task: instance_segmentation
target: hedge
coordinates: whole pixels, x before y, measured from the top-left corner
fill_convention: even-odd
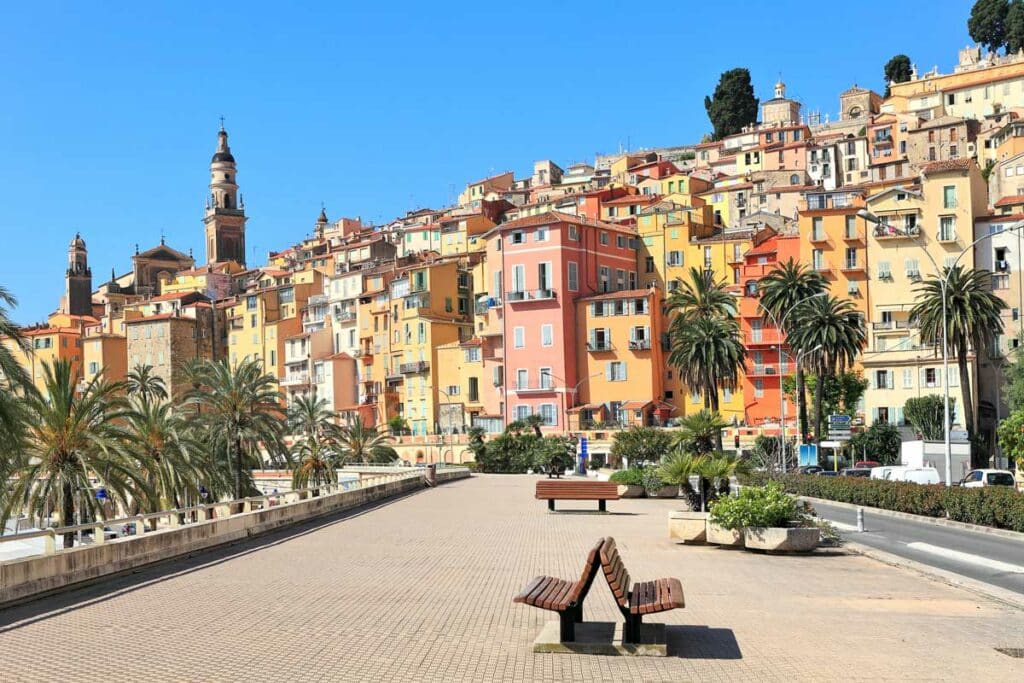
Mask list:
[[[810,475],[784,475],[776,478],[789,493],[925,516],[947,518],[968,523],[1016,531],[1024,533],[1024,495],[1008,487],[968,488],[939,485],[922,485],[913,483],[849,477],[825,477]],[[749,485],[762,485],[770,479],[765,473],[755,473],[741,478],[741,483]]]

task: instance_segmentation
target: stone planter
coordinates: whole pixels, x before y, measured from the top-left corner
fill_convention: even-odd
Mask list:
[[[774,552],[809,552],[815,549],[820,543],[820,529],[813,527],[794,527],[790,528],[780,527],[748,527],[743,530],[744,543],[746,548]]]
[[[618,487],[618,494],[620,498],[638,498],[643,497],[645,491],[643,487],[639,485],[624,485],[620,484]]]
[[[683,511],[669,511],[668,516],[668,526],[669,538],[674,541],[690,544],[703,543],[706,536],[707,512]]]
[[[706,542],[726,547],[743,547],[744,543],[743,531],[738,530],[727,529],[712,522],[708,518],[706,530]]]
[[[678,494],[679,486],[665,486],[655,491],[648,491],[647,493],[648,497],[655,498],[675,498]]]

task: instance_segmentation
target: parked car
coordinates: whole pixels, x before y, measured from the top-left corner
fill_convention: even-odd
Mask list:
[[[871,474],[871,468],[853,467],[855,468],[844,468],[840,473],[841,476],[869,478]]]
[[[968,472],[960,482],[960,485],[967,488],[975,488],[993,486],[1007,486],[1014,487],[1015,483],[1014,476],[1012,472],[1006,470],[990,469],[979,469]]]
[[[813,473],[817,476],[831,477],[838,476],[839,473],[833,470],[829,470],[821,469],[820,471]]]
[[[891,479],[897,481],[911,482],[921,484],[939,484],[941,480],[937,469],[933,467],[904,467],[894,471]]]
[[[870,460],[856,461],[853,468],[862,469],[860,468],[869,469],[881,466],[881,462]]]
[[[809,475],[818,473],[825,469],[819,466],[802,466],[797,469],[799,474]]]

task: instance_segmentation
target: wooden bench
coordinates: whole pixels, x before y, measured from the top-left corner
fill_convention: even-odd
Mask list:
[[[583,603],[600,568],[600,551],[605,539],[600,539],[588,553],[580,579],[574,582],[547,576],[537,576],[514,598],[513,602],[526,604],[558,613],[560,622],[560,641],[565,642],[575,641],[575,624],[583,621]]]
[[[684,598],[681,583],[678,579],[672,578],[657,579],[653,581],[631,583],[630,575],[624,565],[613,538],[609,537],[603,540],[600,551],[602,569],[617,605],[624,618],[623,642],[640,643],[640,633],[643,615],[656,613],[684,607]]]
[[[606,511],[606,500],[619,500],[618,485],[614,483],[589,480],[568,480],[541,480],[536,483],[535,499],[548,501],[548,507],[549,511],[555,511],[555,500],[598,500],[598,510],[602,512]]]

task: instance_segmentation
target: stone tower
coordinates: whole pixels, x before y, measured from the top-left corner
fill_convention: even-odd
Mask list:
[[[245,265],[245,223],[244,202],[240,200],[237,182],[235,160],[228,145],[228,135],[222,124],[218,136],[218,144],[210,165],[210,195],[208,199],[204,219],[206,239],[207,263],[234,261],[241,265]]]
[[[65,312],[71,315],[92,316],[92,283],[91,270],[88,265],[86,244],[77,232],[69,246],[68,253],[68,267],[66,273],[65,304]]]
[[[800,119],[800,103],[785,96],[785,84],[780,80],[775,85],[773,98],[762,103],[762,123],[768,125],[796,125]]]

